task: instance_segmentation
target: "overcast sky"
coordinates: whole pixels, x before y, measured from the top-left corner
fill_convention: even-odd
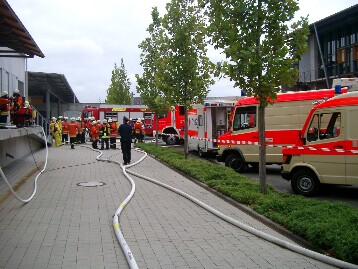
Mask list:
[[[131,91],[137,96],[135,89],[136,84],[135,74],[142,74],[140,63],[140,50],[138,46],[148,35],[146,30],[151,21],[151,8],[157,6],[161,16],[165,11],[165,4],[170,0],[107,0],[101,1],[89,0],[7,0],[7,1],[31,35],[44,54],[45,58],[36,57],[28,60],[28,71],[64,74],[80,102],[84,103],[104,101],[106,97],[106,91],[111,82],[111,73],[114,68],[114,64],[120,65],[120,59],[123,58],[126,71],[132,84]],[[309,22],[312,23],[356,4],[358,0],[299,0],[300,10],[297,15],[304,16],[309,15]],[[240,96],[240,90],[236,88],[227,80],[221,80],[211,87],[209,96]]]

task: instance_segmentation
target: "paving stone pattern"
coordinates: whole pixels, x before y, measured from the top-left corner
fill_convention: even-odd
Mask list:
[[[76,146],[75,150],[71,150],[69,146],[65,145],[59,148],[49,148],[47,170],[39,177],[37,193],[33,200],[27,204],[23,204],[10,195],[2,179],[0,181],[0,268],[96,268],[129,268],[113,230],[112,219],[114,212],[130,192],[131,185],[119,166],[113,163],[96,161],[97,152],[92,151],[89,147]],[[135,258],[139,268],[221,268],[244,268],[257,269],[280,268],[285,269],[308,268],[334,268],[328,265],[282,248],[248,233],[220,219],[178,194],[145,180],[131,176],[137,185],[134,197],[126,207],[120,217],[120,226],[124,236]],[[151,157],[147,157],[140,163],[128,169],[155,179],[179,189],[187,193],[231,217],[281,239],[288,239],[174,171]],[[28,198],[33,190],[33,181],[39,170],[35,166],[35,162],[44,165],[45,150],[40,150],[3,170],[13,185],[18,186],[17,192],[21,197]],[[123,162],[120,149],[103,151],[103,158]],[[89,187],[77,186],[83,182],[104,182],[105,186]],[[132,150],[132,163],[141,158],[144,154]]]

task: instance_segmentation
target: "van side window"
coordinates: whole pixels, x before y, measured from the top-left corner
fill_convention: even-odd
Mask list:
[[[321,114],[320,134],[319,137],[321,140],[324,139],[334,138],[339,136],[341,127],[341,113],[339,112],[336,112],[332,113],[327,113]]]
[[[255,128],[256,126],[256,106],[252,106],[248,107],[237,107],[235,112],[233,124],[233,131],[243,130],[246,129]]]
[[[312,119],[311,123],[308,129],[307,137],[307,141],[325,140],[326,139],[335,138],[339,136],[340,135],[341,125],[341,113],[339,112],[335,112],[331,113],[327,113],[315,114]]]

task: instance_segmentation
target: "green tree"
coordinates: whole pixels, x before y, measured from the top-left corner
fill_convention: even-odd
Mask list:
[[[202,7],[206,7],[211,35],[211,40],[215,47],[222,49],[228,61],[220,65],[224,73],[234,81],[236,86],[246,91],[248,96],[255,96],[259,102],[258,115],[258,123],[260,151],[260,166],[259,170],[260,180],[260,191],[266,194],[266,156],[265,133],[265,107],[274,101],[281,86],[292,85],[297,81],[298,74],[297,65],[300,58],[307,48],[308,25],[307,18],[302,18],[290,26],[289,22],[293,20],[295,12],[299,9],[297,0],[278,1],[274,0],[199,0]]]
[[[163,90],[170,103],[174,105],[183,105],[185,113],[184,149],[185,157],[188,155],[188,119],[187,110],[193,104],[198,103],[202,103],[208,93],[210,85],[214,83],[211,74],[213,65],[206,55],[207,51],[207,44],[206,29],[202,9],[197,6],[197,1],[193,0],[172,0],[166,7],[167,13],[163,18],[163,26],[165,29],[163,40],[167,49],[162,56],[161,65],[166,68],[160,74],[160,79],[163,86]]]
[[[128,105],[131,104],[131,98],[132,98],[134,94],[130,92],[130,88],[131,84],[127,76],[127,73],[124,65],[123,58],[121,58],[121,66],[119,67],[118,68],[116,62],[112,71],[111,84],[107,90],[107,96],[105,102],[105,103],[110,104],[124,104]]]
[[[143,73],[141,77],[136,73],[137,85],[137,91],[145,104],[156,114],[156,124],[155,128],[156,132],[156,145],[158,145],[158,116],[167,112],[170,106],[169,102],[165,98],[159,77],[162,70],[162,55],[165,50],[165,43],[162,38],[163,29],[161,23],[161,19],[157,7],[154,7],[151,14],[153,22],[149,26],[147,30],[150,36],[140,43],[139,48],[142,50],[141,55],[141,65],[143,68]]]

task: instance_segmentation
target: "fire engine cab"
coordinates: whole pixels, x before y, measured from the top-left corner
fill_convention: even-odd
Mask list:
[[[221,101],[206,101],[202,104],[194,105],[192,110],[188,110],[188,146],[189,150],[197,151],[200,157],[205,157],[209,153],[216,153],[218,149],[217,146],[217,138],[228,131],[229,125],[229,121],[232,110],[236,101]]]
[[[358,185],[358,126],[357,122],[358,116],[358,92],[352,92],[334,97],[313,107],[309,114],[299,135],[299,140],[294,146],[283,148],[283,163],[281,173],[282,177],[287,180],[291,180],[291,185],[294,192],[307,196],[311,196],[318,192],[321,184]]]
[[[185,115],[184,106],[180,105],[172,106],[167,112],[162,115],[158,115],[158,134],[166,144],[171,145],[177,144],[183,141],[184,133],[184,119]],[[156,117],[154,115],[153,120],[153,136],[155,136]]]

